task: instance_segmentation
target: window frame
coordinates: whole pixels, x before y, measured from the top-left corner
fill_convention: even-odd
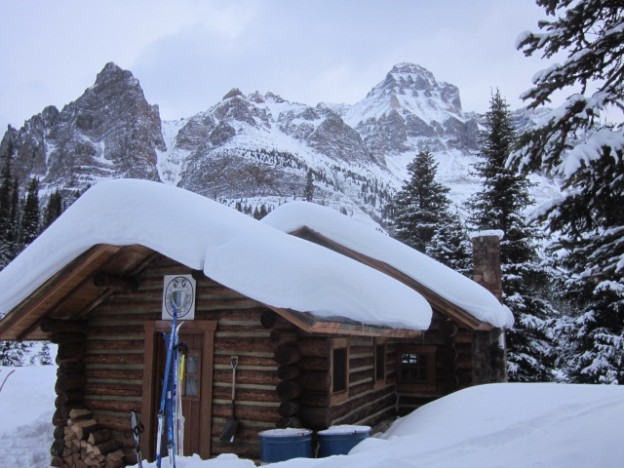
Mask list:
[[[437,347],[424,345],[406,345],[405,344],[397,346],[396,373],[396,380],[398,389],[404,391],[411,391],[427,393],[435,393],[437,389],[436,382],[436,357]],[[427,373],[425,381],[422,383],[403,381],[401,372],[402,360],[401,358],[403,354],[412,354],[426,356],[427,360],[426,365],[426,371]]]
[[[374,365],[373,372],[373,376],[374,388],[378,387],[383,386],[387,383],[388,375],[387,365],[388,361],[388,350],[386,340],[380,338],[376,338],[373,342]],[[379,351],[381,347],[382,349],[383,362],[379,363]],[[382,368],[382,374],[380,377],[380,368]]]
[[[330,394],[331,404],[346,400],[349,396],[349,384],[350,380],[349,375],[350,367],[349,363],[350,359],[350,338],[333,338],[330,342]],[[344,374],[345,388],[334,392],[334,385],[336,369],[334,359],[334,351],[338,349],[344,349],[345,351]]]

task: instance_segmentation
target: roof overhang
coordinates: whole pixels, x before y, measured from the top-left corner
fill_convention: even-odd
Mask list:
[[[489,323],[480,321],[468,312],[452,303],[433,291],[399,270],[384,262],[368,256],[360,252],[351,249],[330,239],[311,228],[304,226],[289,233],[290,234],[318,244],[354,259],[392,277],[417,291],[433,306],[442,313],[450,317],[462,325],[472,330],[479,331],[488,331],[496,328]]]
[[[20,303],[7,313],[0,323],[0,340],[44,340],[50,337],[38,326],[44,317],[65,320],[72,320],[84,318],[110,295],[117,290],[115,285],[107,284],[99,284],[93,279],[99,274],[104,274],[114,278],[126,278],[135,276],[161,254],[142,245],[118,246],[106,244],[100,244],[94,246],[76,258],[51,277]],[[317,334],[409,338],[421,336],[423,331],[369,325],[340,318],[334,320],[321,318],[308,313],[273,306],[261,303],[306,333]]]

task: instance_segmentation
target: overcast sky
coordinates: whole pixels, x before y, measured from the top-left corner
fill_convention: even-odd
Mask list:
[[[167,120],[190,116],[215,104],[234,86],[246,93],[271,91],[287,99],[312,105],[322,102],[356,103],[399,62],[414,62],[430,70],[439,79],[459,86],[464,111],[486,111],[492,88],[499,88],[512,107],[520,107],[519,94],[529,88],[533,74],[547,65],[536,58],[527,58],[515,48],[515,40],[523,30],[537,30],[537,21],[545,16],[532,0],[112,0],[74,1],[0,0],[3,21],[0,30],[0,130],[10,124],[20,128],[24,121],[51,104],[60,108],[80,96],[109,60],[131,71],[139,79],[149,102],[160,106],[161,117]]]

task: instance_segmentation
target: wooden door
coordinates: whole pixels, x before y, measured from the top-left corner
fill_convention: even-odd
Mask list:
[[[191,455],[197,453],[203,458],[210,458],[211,429],[213,354],[215,322],[205,321],[189,321],[183,325],[180,331],[180,342],[185,344],[187,349],[184,381],[181,389],[183,413],[185,419],[184,442],[184,455]],[[155,458],[157,425],[157,415],[159,407],[166,354],[162,332],[170,330],[169,322],[145,322],[145,366],[144,370],[143,417],[146,428],[142,449],[151,461]]]

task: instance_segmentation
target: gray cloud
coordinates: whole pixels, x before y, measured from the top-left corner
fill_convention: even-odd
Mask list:
[[[0,0],[0,6],[10,19],[9,26],[0,29],[0,125],[11,122],[15,127],[50,103],[60,106],[78,97],[108,60],[130,69],[141,82],[149,102],[159,104],[164,119],[189,116],[214,104],[233,86],[245,91],[271,91],[291,100],[313,104],[323,101],[352,103],[362,98],[398,62],[415,62],[431,70],[437,78],[459,86],[465,110],[487,110],[491,89],[498,86],[513,106],[520,106],[518,95],[529,87],[531,75],[546,65],[523,57],[514,47],[515,37],[525,29],[534,29],[542,13],[533,3],[510,0],[440,0],[436,2],[405,0],[321,0],[296,2],[284,0],[182,1],[84,2],[45,2]]]

